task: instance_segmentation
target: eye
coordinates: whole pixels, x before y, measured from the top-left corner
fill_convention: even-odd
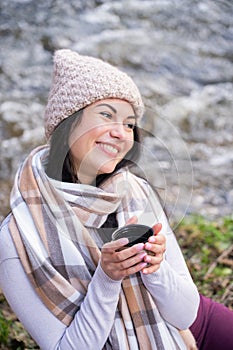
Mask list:
[[[112,118],[112,114],[108,112],[100,112],[101,115],[106,118],[111,119]]]
[[[125,125],[126,129],[133,130],[134,130],[134,129],[136,125],[135,123],[131,123],[127,122],[129,123],[124,123],[124,127]]]

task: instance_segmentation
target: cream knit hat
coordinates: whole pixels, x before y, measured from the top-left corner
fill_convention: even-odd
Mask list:
[[[131,78],[126,74],[108,63],[96,58],[87,56],[83,56],[73,51],[66,49],[55,51],[54,60],[54,67],[52,84],[45,113],[45,135],[48,140],[52,133],[59,123],[77,111],[99,100],[107,98],[118,98],[128,101],[132,106],[138,118],[141,118],[144,111],[144,107],[140,93],[137,87]]]

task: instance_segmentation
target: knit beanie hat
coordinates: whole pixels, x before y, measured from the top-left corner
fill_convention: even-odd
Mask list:
[[[99,59],[92,57],[79,55],[78,53],[67,49],[63,49],[55,52],[54,59],[54,66],[52,84],[45,113],[45,135],[48,140],[60,122],[79,110],[99,100],[110,98],[117,98],[125,100],[131,104],[137,117],[140,119],[144,111],[144,107],[140,93],[137,87],[131,78],[125,73],[113,66]]]

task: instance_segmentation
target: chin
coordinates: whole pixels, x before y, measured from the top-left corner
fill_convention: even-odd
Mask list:
[[[103,174],[108,174],[112,173],[115,169],[117,165],[118,164],[113,164],[115,165],[106,165],[100,168],[98,172],[98,175]]]
[[[98,175],[109,174],[110,174],[115,170],[115,166],[114,168],[109,168],[101,170],[103,169],[101,169],[98,173]]]

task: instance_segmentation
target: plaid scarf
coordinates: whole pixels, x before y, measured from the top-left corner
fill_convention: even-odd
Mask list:
[[[99,261],[101,253],[100,248],[103,244],[98,230],[106,220],[110,213],[115,213],[119,227],[124,225],[129,218],[136,214],[146,224],[150,216],[154,222],[160,220],[158,215],[162,215],[161,207],[155,204],[148,206],[148,203],[158,203],[158,199],[149,192],[149,187],[144,180],[140,179],[125,169],[118,172],[105,182],[103,186],[98,188],[89,185],[65,183],[54,180],[48,177],[44,170],[49,150],[45,145],[34,150],[25,161],[17,173],[11,196],[12,217],[10,223],[10,231],[22,264],[28,277],[39,296],[51,312],[65,324],[69,325],[84,299],[87,289]],[[178,347],[179,339],[178,331],[174,336],[172,329],[161,317],[153,299],[140,278],[140,272],[123,280],[114,324],[104,349],[122,349],[165,350],[183,349],[182,345]]]

